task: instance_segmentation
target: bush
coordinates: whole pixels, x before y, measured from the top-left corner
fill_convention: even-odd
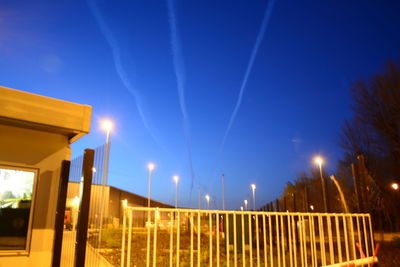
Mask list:
[[[121,230],[117,229],[103,229],[102,234],[102,242],[101,247],[104,248],[120,248],[121,246],[121,238],[122,234]]]
[[[392,240],[393,244],[396,246],[400,247],[400,237],[394,237]]]

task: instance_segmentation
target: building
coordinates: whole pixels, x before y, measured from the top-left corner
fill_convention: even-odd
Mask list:
[[[74,142],[89,132],[91,121],[91,107],[3,87],[0,87],[0,267],[17,266],[21,267],[30,266],[51,266],[52,259],[56,210],[56,206],[59,198],[60,172],[62,161],[71,159],[70,144]]]
[[[96,184],[92,184],[90,204],[89,228],[94,228],[98,226],[101,214],[101,208],[103,205],[103,224],[107,227],[118,227],[123,218],[123,201],[127,201],[128,206],[148,207],[148,198],[108,185],[106,186]],[[67,206],[67,218],[70,214],[72,224],[76,224],[75,219],[77,215],[77,205],[79,202],[79,195],[81,184],[77,182],[69,182],[68,187],[66,208]],[[173,208],[173,206],[153,200],[151,200],[150,203],[151,207],[169,208]],[[141,213],[134,217],[138,224],[144,224],[144,214]]]

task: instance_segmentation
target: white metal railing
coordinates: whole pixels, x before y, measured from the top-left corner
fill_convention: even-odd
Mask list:
[[[231,211],[155,208],[133,207],[125,207],[124,212],[122,231],[121,260],[121,267],[140,266],[229,266],[235,267],[242,266],[258,267],[265,266],[291,267],[296,266],[325,266],[371,258],[376,259],[373,254],[374,244],[370,214],[357,214],[266,212]]]

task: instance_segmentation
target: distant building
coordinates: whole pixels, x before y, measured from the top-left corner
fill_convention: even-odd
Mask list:
[[[118,227],[123,218],[123,201],[127,199],[128,206],[147,207],[148,203],[148,198],[108,185],[106,186],[95,184],[93,184],[91,190],[89,225],[97,225],[100,220],[101,208],[104,202],[103,219],[103,223],[106,225],[111,225],[114,227]],[[68,218],[68,212],[72,212],[72,220],[76,209],[79,202],[80,183],[76,182],[69,182],[68,187],[67,200],[66,205]],[[170,208],[174,208],[173,206],[153,200],[151,200],[150,203],[151,207]],[[145,212],[141,212],[135,216],[136,224],[144,224]]]

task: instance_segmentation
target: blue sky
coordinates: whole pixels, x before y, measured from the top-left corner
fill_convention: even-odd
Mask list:
[[[221,207],[220,173],[224,173],[226,182],[226,206],[237,209],[249,195],[251,182],[257,184],[257,202],[259,206],[278,197],[287,181],[293,180],[297,173],[312,168],[311,159],[316,153],[326,157],[328,172],[333,172],[342,152],[337,143],[342,121],[351,116],[349,87],[356,80],[370,75],[382,69],[385,62],[390,59],[399,60],[400,5],[398,1],[278,1],[256,0],[193,1],[171,0],[172,9],[168,9],[167,1],[7,1],[0,2],[0,85],[93,106],[92,132],[72,146],[74,155],[80,155],[85,147],[95,147],[104,143],[105,137],[98,124],[101,118],[109,117],[115,122],[110,159],[109,184],[143,195],[147,194],[147,161],[156,163],[153,179],[152,195],[155,199],[173,204],[174,198],[173,174],[181,175],[180,192],[180,205],[197,207],[197,192],[209,193],[214,200],[217,208]],[[255,57],[240,104],[224,143],[224,136],[238,100],[240,90],[252,52]],[[270,14],[263,36],[259,31],[268,7]],[[171,10],[176,28],[176,35],[171,34]],[[258,35],[261,39],[257,53],[253,51]],[[182,106],[187,114],[183,118]],[[189,163],[191,158],[194,176]]]

